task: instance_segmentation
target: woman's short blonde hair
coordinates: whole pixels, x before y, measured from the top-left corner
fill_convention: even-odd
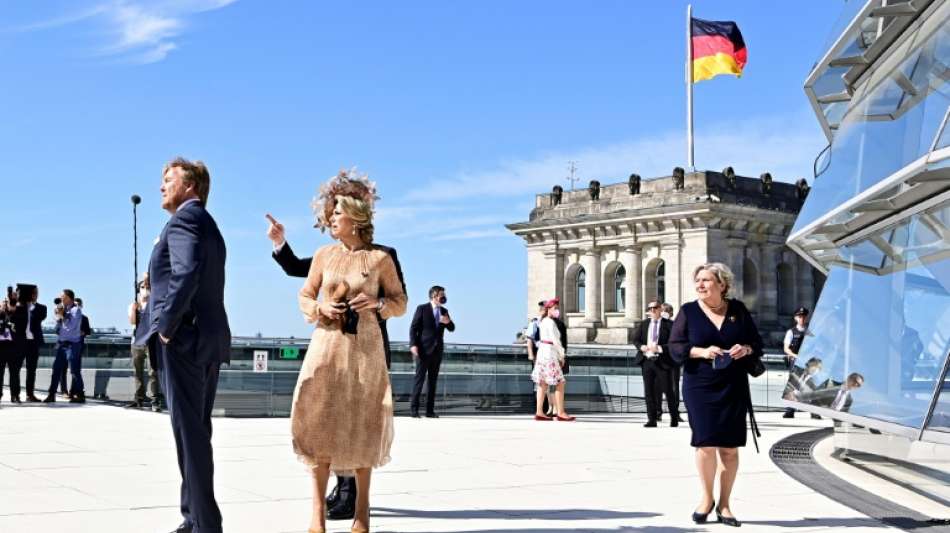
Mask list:
[[[693,275],[694,280],[699,273],[704,270],[711,273],[719,284],[723,285],[722,297],[725,298],[728,296],[735,279],[734,274],[728,266],[720,262],[705,263],[695,268]]]
[[[363,200],[349,196],[336,196],[336,203],[340,208],[352,221],[359,237],[362,242],[367,245],[372,244],[374,235],[373,216],[372,208]]]

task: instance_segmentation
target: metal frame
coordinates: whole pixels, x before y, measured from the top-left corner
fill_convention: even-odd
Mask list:
[[[829,49],[816,64],[805,81],[804,90],[828,141],[832,141],[839,124],[830,124],[821,104],[848,101],[867,80],[870,74],[879,69],[874,66],[886,60],[904,43],[908,36],[918,29],[932,12],[934,0],[915,0],[911,3],[892,6],[888,6],[881,0],[868,0]],[[858,56],[840,56],[862,30],[861,25],[868,18],[894,17],[894,21],[886,28],[880,29],[877,38]],[[842,76],[843,91],[820,96],[815,93],[814,85],[829,68],[850,66]],[[913,10],[905,9],[909,5]],[[887,8],[902,8],[896,10]]]
[[[944,362],[943,368],[939,378],[935,384],[934,390],[928,410],[918,436],[918,440],[922,440],[925,432],[930,424],[934,412],[947,377],[948,370],[950,370],[950,355],[948,355]],[[947,442],[950,442],[950,433],[945,433],[947,437]],[[943,432],[935,432],[939,433]]]
[[[836,410],[829,408],[791,400],[781,399],[783,404],[801,411],[809,412],[833,419],[878,430],[884,432],[915,440],[919,439],[920,431],[918,428],[902,425],[895,423]]]

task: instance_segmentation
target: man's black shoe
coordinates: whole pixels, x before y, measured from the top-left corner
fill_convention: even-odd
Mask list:
[[[133,400],[126,405],[125,408],[142,408],[144,404],[142,400]]]
[[[14,403],[22,403],[21,398],[20,400],[19,396],[15,396],[11,398],[11,402]]]
[[[38,403],[42,401],[34,395],[28,395],[26,401],[29,403]]]
[[[344,489],[341,493],[339,500],[334,506],[329,508],[327,514],[327,518],[331,520],[340,520],[353,519],[355,516],[355,504],[356,496],[355,491],[351,492]]]
[[[69,403],[74,403],[83,404],[86,402],[85,397],[83,394],[77,394],[70,398]]]
[[[411,412],[411,417],[414,418],[420,418],[420,414],[417,412],[413,412],[412,414]]]
[[[812,413],[811,416],[811,418],[817,420],[821,420],[822,418],[820,415]]]
[[[56,402],[56,398],[55,393],[54,394],[50,394],[41,402],[44,403],[52,403]]]
[[[193,526],[189,524],[183,522],[183,523],[170,533],[192,533],[193,529]]]
[[[679,420],[675,419],[673,419],[670,424],[670,427],[678,427],[679,423]]]
[[[783,414],[783,418],[789,419],[794,418],[794,412],[786,412]]]
[[[434,413],[426,413],[425,417],[428,418],[439,418],[439,415],[438,415]]]
[[[657,422],[652,420],[644,424],[643,427],[650,428],[657,427]]]

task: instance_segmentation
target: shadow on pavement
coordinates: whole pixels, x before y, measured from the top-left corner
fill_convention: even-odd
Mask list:
[[[642,519],[663,516],[657,513],[616,511],[597,509],[473,509],[432,511],[412,509],[401,509],[373,506],[372,515],[384,517],[395,517],[456,520],[463,519],[511,519],[534,520],[542,519],[569,520]]]
[[[864,527],[885,527],[885,524],[873,518],[868,517],[864,518],[807,518],[799,520],[751,521],[742,520],[742,525],[759,525],[786,528],[841,528]],[[895,523],[890,525],[897,527],[904,527]]]

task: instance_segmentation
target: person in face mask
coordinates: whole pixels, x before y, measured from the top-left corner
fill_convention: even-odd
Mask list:
[[[426,409],[426,418],[439,418],[435,411],[435,398],[438,375],[443,356],[444,344],[443,338],[445,330],[454,331],[455,325],[444,305],[447,300],[444,287],[436,285],[429,289],[429,302],[417,306],[410,328],[410,348],[416,367],[415,377],[410,407],[412,417],[419,418],[420,398],[424,382],[427,386]]]
[[[559,327],[560,315],[558,306],[559,302],[556,298],[545,303],[546,314],[540,323],[540,338],[536,364],[532,374],[532,379],[538,386],[535,420],[542,421],[549,421],[556,418],[560,421],[572,421],[576,418],[567,414],[564,400],[566,381],[563,368],[566,361],[566,343],[563,339],[566,334],[566,328],[562,331]],[[543,402],[547,389],[556,388],[554,407],[556,413],[554,418],[546,415],[543,411]]]

